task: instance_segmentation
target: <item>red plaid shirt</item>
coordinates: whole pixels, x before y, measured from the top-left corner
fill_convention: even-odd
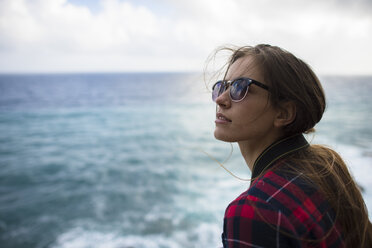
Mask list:
[[[302,135],[297,135],[278,142],[267,148],[256,161],[252,174],[253,179],[266,170],[264,174],[252,182],[250,188],[228,205],[225,214],[222,241],[225,248],[244,248],[251,247],[255,248],[292,247],[345,247],[340,229],[334,221],[334,214],[328,202],[316,188],[302,178],[300,174],[289,173],[286,167],[285,155],[309,145]]]

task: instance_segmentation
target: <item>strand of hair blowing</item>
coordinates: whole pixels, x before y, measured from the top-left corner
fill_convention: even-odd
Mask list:
[[[296,119],[284,129],[286,135],[311,132],[316,123],[320,122],[326,106],[325,94],[318,78],[307,64],[290,53],[278,47],[263,44],[252,47],[248,46],[237,49],[230,49],[233,53],[229,62],[229,66],[239,58],[247,56],[251,57],[264,78],[264,82],[270,86],[270,101],[274,106],[281,107],[284,102],[292,101],[296,105]],[[324,195],[335,212],[336,220],[344,234],[344,239],[347,247],[372,247],[372,226],[368,217],[368,211],[366,207],[359,188],[351,176],[346,165],[340,156],[334,151],[323,146],[313,145],[308,148],[295,153],[289,157],[287,161],[291,170],[302,173],[309,183],[314,184]]]

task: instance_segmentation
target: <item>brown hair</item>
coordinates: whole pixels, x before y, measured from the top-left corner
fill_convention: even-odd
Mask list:
[[[240,58],[249,56],[262,74],[264,81],[270,88],[269,101],[275,106],[280,107],[283,102],[292,101],[296,107],[296,119],[283,129],[286,136],[301,133],[313,132],[315,124],[319,122],[325,110],[326,104],[325,95],[319,79],[308,65],[289,52],[278,47],[262,44],[253,47],[247,46],[236,48],[222,48],[217,51],[227,50],[232,53],[227,63],[226,74],[231,65]],[[303,149],[293,154],[286,159],[288,169],[303,174],[304,178],[321,190],[335,212],[337,223],[341,226],[346,247],[372,247],[372,226],[368,217],[368,212],[359,188],[350,174],[346,165],[340,156],[330,148],[318,145],[312,145],[306,149]]]
[[[273,105],[279,107],[283,101],[293,101],[296,106],[296,119],[284,129],[287,136],[299,133],[308,133],[314,131],[313,128],[321,119],[326,106],[325,95],[319,80],[315,74],[307,64],[290,53],[278,47],[262,44],[254,47],[247,46],[236,49],[230,58],[228,66],[235,62],[238,58],[249,56],[253,58],[255,64],[258,68],[263,76],[264,82],[270,86],[270,100]]]

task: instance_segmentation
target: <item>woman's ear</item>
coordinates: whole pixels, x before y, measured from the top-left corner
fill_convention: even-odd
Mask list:
[[[287,101],[283,103],[280,103],[280,105],[278,108],[278,112],[276,117],[274,121],[274,126],[279,127],[284,127],[288,125],[294,121],[296,117],[296,106],[294,102],[292,101]]]

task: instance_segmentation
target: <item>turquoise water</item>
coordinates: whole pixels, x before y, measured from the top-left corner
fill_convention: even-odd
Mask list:
[[[98,247],[127,248],[132,247],[156,248],[201,247],[221,247],[220,237],[224,210],[228,203],[248,187],[247,183],[236,180],[220,168],[218,164],[206,156],[203,151],[223,162],[230,154],[230,145],[213,139],[215,108],[199,74],[171,74],[167,73],[145,74],[128,74],[0,75],[0,247],[24,247],[77,248]],[[372,77],[322,77],[329,104],[323,120],[318,126],[316,135],[307,138],[314,143],[325,143],[337,149],[349,164],[352,172],[359,184],[365,188],[364,196],[368,206],[372,210],[372,183],[369,176],[372,172],[372,101],[369,93],[372,89]],[[239,176],[249,178],[250,173],[234,144],[234,151],[226,166]]]

